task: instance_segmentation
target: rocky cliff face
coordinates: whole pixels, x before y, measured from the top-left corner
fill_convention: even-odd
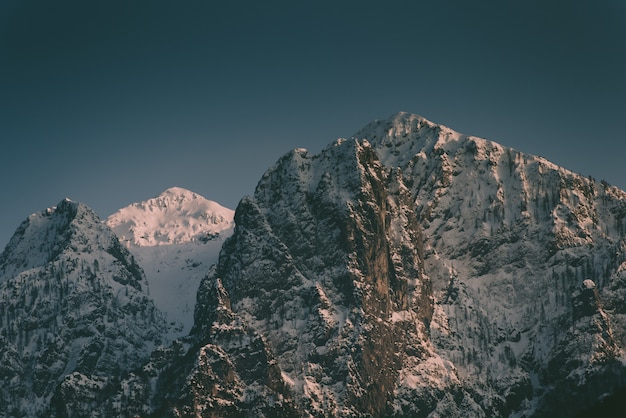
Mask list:
[[[160,342],[165,326],[162,316],[143,291],[145,280],[141,269],[111,231],[103,225],[93,211],[82,205],[64,199],[57,207],[30,216],[18,229],[0,258],[0,416],[101,416],[101,406],[123,374],[145,362],[151,352]]]
[[[571,414],[603,394],[623,385],[623,337],[617,338],[612,329],[624,329],[623,316],[613,308],[621,303],[623,278],[625,193],[602,182],[577,175],[537,157],[524,154],[478,138],[467,137],[414,116],[401,114],[388,121],[372,124],[358,134],[370,140],[386,165],[401,167],[414,197],[426,237],[425,264],[434,284],[434,297],[438,300],[432,339],[455,364],[467,380],[496,392],[490,397],[497,413],[554,413]],[[596,295],[592,298],[585,297],[592,286]]]
[[[355,141],[342,141],[331,146],[318,156],[311,156],[303,151],[294,151],[283,158],[264,177],[258,185],[254,198],[242,201],[236,215],[237,229],[232,240],[227,242],[216,271],[207,280],[221,281],[230,298],[232,309],[265,338],[282,373],[282,379],[298,405],[317,414],[336,414],[368,413],[374,415],[388,414],[392,409],[393,392],[406,351],[414,351],[427,360],[431,350],[426,337],[433,310],[430,279],[424,274],[420,257],[421,233],[407,191],[399,181],[397,174],[386,172],[371,148]],[[207,328],[205,312],[210,306],[198,303],[196,311],[196,334]],[[446,364],[433,363],[432,368],[446,374]]]
[[[625,193],[608,185],[570,172],[543,160],[479,138],[468,137],[414,115],[400,114],[362,129],[353,139],[337,141],[316,156],[299,149],[286,155],[262,177],[253,197],[244,199],[237,210],[235,234],[224,246],[218,267],[208,276],[198,296],[193,334],[211,346],[222,347],[214,335],[219,310],[213,301],[217,289],[229,298],[229,311],[262,337],[268,355],[264,368],[277,367],[279,380],[262,387],[273,395],[262,399],[285,399],[305,416],[507,416],[572,414],[625,384],[623,295]],[[224,402],[242,413],[247,405],[192,384],[184,390],[216,402]],[[234,371],[244,391],[261,382],[246,383],[246,370]]]

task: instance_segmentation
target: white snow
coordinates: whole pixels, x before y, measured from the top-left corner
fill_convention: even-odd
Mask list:
[[[232,229],[233,225],[234,211],[224,207],[193,192],[179,187],[174,187],[168,189],[158,196],[143,202],[134,203],[114,213],[105,221],[127,247],[136,246],[142,247],[160,245],[180,244],[196,241],[207,241],[215,235]]]
[[[173,187],[168,189],[158,196],[143,202],[135,203],[121,209],[109,217],[106,222],[129,249],[146,274],[149,294],[154,300],[157,307],[167,315],[167,320],[173,325],[172,338],[187,334],[193,325],[193,315],[199,283],[209,270],[210,266],[216,264],[223,241],[232,234],[234,225],[234,211],[224,207],[193,192],[179,187]]]

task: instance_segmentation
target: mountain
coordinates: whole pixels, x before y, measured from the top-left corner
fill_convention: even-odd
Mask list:
[[[162,340],[167,328],[163,316],[145,292],[146,280],[143,271],[109,228],[104,225],[92,210],[81,204],[65,199],[56,206],[30,216],[21,224],[0,256],[0,416],[98,416],[103,402],[118,383],[121,375],[143,364]]]
[[[369,140],[385,165],[401,167],[426,236],[424,263],[433,283],[434,313],[430,336],[441,355],[455,364],[463,381],[472,382],[482,400],[481,408],[487,413],[546,416],[571,415],[603,396],[624,386],[624,238],[626,210],[626,193],[606,183],[578,175],[540,158],[509,149],[492,142],[462,135],[413,115],[399,114],[387,121],[372,123],[356,135]]]
[[[193,324],[193,312],[199,283],[212,264],[216,263],[223,241],[232,234],[234,225],[234,212],[189,190],[177,187],[173,187],[166,190],[157,197],[125,207],[108,217],[105,222],[116,234],[142,267],[147,277],[147,290],[159,309],[167,315],[167,319],[173,326],[170,339],[181,337],[188,334]]]
[[[620,396],[626,389],[626,193],[602,181],[576,174],[544,159],[454,131],[416,115],[401,113],[366,126],[349,139],[339,139],[315,155],[299,148],[284,155],[261,177],[253,196],[243,197],[234,214],[234,230],[227,215],[220,221],[205,212],[206,200],[183,189],[170,189],[157,198],[125,208],[102,223],[90,209],[69,201],[29,218],[18,229],[0,259],[0,415],[19,416],[336,417],[516,417],[579,416],[623,410]],[[191,304],[189,292],[175,290],[183,282],[196,290],[193,323],[172,301]],[[215,265],[216,253],[210,243],[223,244]],[[172,332],[171,322],[187,323]]]
[[[252,197],[243,198],[236,211],[234,235],[224,243],[217,267],[200,284],[190,344],[178,369],[179,385],[154,397],[165,399],[159,414],[214,416],[298,415],[309,416],[571,416],[625,386],[624,347],[626,335],[624,238],[626,211],[626,193],[608,184],[570,172],[543,159],[478,138],[464,135],[415,115],[402,113],[368,125],[349,140],[338,140],[315,156],[300,148],[285,155],[263,175]]]
[[[121,209],[109,217],[106,222],[127,247],[147,247],[210,241],[233,228],[233,211],[188,190],[178,187],[173,187],[166,190],[158,196],[143,202],[135,203]]]

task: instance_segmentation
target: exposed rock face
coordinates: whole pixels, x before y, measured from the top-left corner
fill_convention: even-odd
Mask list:
[[[425,268],[432,280],[436,306],[431,336],[439,354],[455,363],[462,379],[480,393],[481,406],[488,415],[529,414],[538,413],[571,415],[604,393],[613,391],[624,383],[623,336],[616,339],[612,329],[624,329],[624,317],[607,306],[623,303],[623,285],[625,193],[604,183],[571,173],[540,158],[524,154],[478,138],[467,137],[413,115],[399,114],[387,121],[374,123],[356,135],[371,140],[384,165],[401,167],[407,185],[414,197],[425,235]],[[586,296],[587,305],[577,305]]]
[[[373,123],[350,140],[339,140],[315,156],[299,149],[286,155],[262,177],[253,197],[244,199],[236,211],[236,232],[224,246],[217,269],[208,276],[204,288],[215,288],[219,282],[230,300],[230,311],[264,339],[293,401],[301,414],[317,416],[500,416],[560,413],[570,415],[624,384],[624,331],[623,308],[623,238],[626,195],[620,190],[570,172],[541,159],[478,138],[468,137],[413,115],[399,114],[386,121]],[[194,335],[205,337],[217,322],[210,303],[196,305]]]
[[[197,409],[197,402],[185,399],[203,399],[207,405],[227,405],[242,414],[251,409],[231,394],[206,389],[216,386],[194,383],[199,376],[216,376],[216,367],[228,382],[238,382],[239,391],[254,393],[243,398],[260,399],[259,393],[268,392],[261,398],[275,410],[297,412],[308,411],[315,415],[330,415],[357,413],[388,414],[404,351],[410,346],[415,351],[430,350],[422,344],[433,310],[429,279],[423,275],[419,252],[421,237],[414,211],[410,210],[410,199],[395,176],[385,172],[370,148],[350,140],[332,145],[320,156],[312,157],[300,151],[287,154],[259,183],[254,199],[244,199],[236,212],[237,229],[234,238],[226,242],[217,269],[210,274],[199,291],[195,325],[191,335],[201,342],[195,368],[188,379],[190,383],[180,396],[178,410]],[[255,357],[258,370],[244,365]],[[389,186],[398,190],[393,196],[387,192]],[[232,341],[236,335],[239,342],[235,351]]]
[[[29,217],[18,229],[0,258],[0,416],[100,416],[102,403],[107,397],[121,374],[144,363],[159,342],[165,326],[160,314],[142,290],[145,280],[141,269],[111,231],[103,225],[93,211],[82,205],[64,199],[57,207]]]

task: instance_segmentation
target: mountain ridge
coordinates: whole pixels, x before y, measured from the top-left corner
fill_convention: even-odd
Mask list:
[[[547,414],[557,410],[569,415],[603,395],[597,382],[605,379],[605,390],[616,390],[624,380],[623,336],[619,341],[612,329],[623,329],[623,316],[610,314],[622,294],[624,192],[584,177],[534,156],[503,147],[491,141],[462,135],[413,115],[400,114],[386,121],[376,122],[349,140],[338,140],[314,156],[301,149],[288,152],[261,179],[253,197],[242,200],[235,216],[243,231],[226,242],[217,268],[207,280],[219,280],[228,294],[232,310],[266,338],[287,383],[291,382],[293,401],[305,411],[333,415],[453,415],[486,416]],[[387,341],[392,347],[398,322],[414,335],[394,350],[407,356],[398,364],[379,343],[370,352],[362,341]],[[391,381],[373,371],[370,360],[390,371]],[[209,306],[197,305],[196,319],[211,318]],[[407,239],[412,221],[418,223],[421,238]],[[314,262],[327,246],[333,258]],[[591,276],[598,295],[582,287]],[[346,344],[359,355],[340,355]],[[412,304],[395,295],[399,285]],[[423,272],[409,274],[405,283],[397,280],[405,271]],[[339,359],[341,374],[328,366]]]
[[[335,140],[316,155],[300,148],[287,153],[263,174],[252,196],[243,197],[234,214],[235,229],[217,238],[224,241],[214,267],[202,264],[205,273],[199,281],[191,331],[168,336],[164,344],[118,373],[119,383],[105,383],[107,396],[95,399],[74,374],[54,402],[58,407],[70,405],[63,393],[89,394],[89,407],[103,415],[200,416],[514,416],[573,416],[626,386],[626,193],[603,182],[576,174],[544,159],[476,137],[464,135],[415,115],[402,112],[364,126],[352,138]],[[125,250],[172,249],[184,244],[200,250],[215,240],[195,240],[188,231],[157,242],[161,245],[139,247],[128,240],[116,247],[130,266],[142,260]],[[13,280],[17,266],[36,267],[17,237],[11,247],[16,257],[0,256],[0,292]],[[7,360],[20,357],[20,349],[0,352]],[[152,279],[139,268],[141,290]],[[170,189],[168,193],[188,196],[188,191]]]
[[[161,335],[167,329],[162,316],[145,292],[145,277],[142,270],[112,232],[99,219],[95,213],[84,205],[65,199],[56,206],[30,216],[19,227],[0,257],[0,353],[3,365],[0,371],[0,416],[81,416],[98,407],[115,382],[115,376],[140,365],[162,341]]]

